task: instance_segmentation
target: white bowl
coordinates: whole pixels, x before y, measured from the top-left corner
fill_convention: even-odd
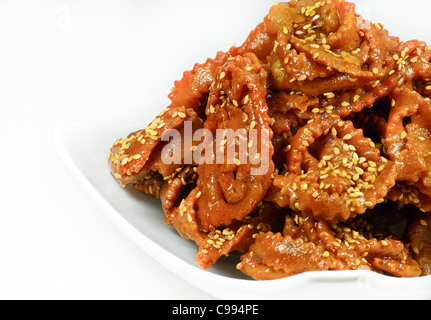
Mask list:
[[[110,175],[106,157],[111,145],[117,138],[126,136],[130,133],[146,126],[145,124],[105,127],[77,123],[65,122],[59,125],[56,132],[56,148],[59,155],[71,173],[90,196],[97,202],[112,221],[119,228],[134,242],[160,263],[182,278],[204,291],[219,299],[247,299],[254,300],[277,299],[404,299],[431,299],[431,277],[405,279],[390,277],[367,271],[342,271],[310,272],[284,279],[269,281],[257,281],[248,279],[235,268],[239,257],[224,258],[205,272],[196,265],[195,258],[197,249],[194,243],[183,240],[173,228],[163,223],[164,214],[158,201],[136,191],[132,188],[123,189]]]

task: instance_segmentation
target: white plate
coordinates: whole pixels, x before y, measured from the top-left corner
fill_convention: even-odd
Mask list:
[[[431,277],[426,277],[411,279],[402,279],[385,276],[372,272],[363,271],[327,272],[310,272],[284,279],[269,281],[256,281],[245,278],[235,267],[238,258],[223,259],[206,271],[201,270],[195,263],[196,247],[192,242],[184,241],[173,228],[165,224],[163,220],[164,215],[158,200],[153,199],[131,189],[123,189],[110,175],[106,156],[112,144],[117,138],[126,136],[131,132],[141,129],[145,124],[105,127],[76,123],[64,122],[57,127],[55,144],[58,153],[71,173],[90,196],[99,204],[115,225],[119,228],[134,242],[160,263],[182,278],[204,291],[219,299],[248,299],[253,300],[278,299],[431,299]]]

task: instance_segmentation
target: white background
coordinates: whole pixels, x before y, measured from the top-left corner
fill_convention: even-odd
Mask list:
[[[201,62],[236,43],[241,44],[248,34],[266,15],[273,1],[264,0],[176,0],[154,1],[122,0],[0,0],[0,299],[212,299],[208,295],[191,286],[154,261],[117,230],[69,174],[57,157],[54,147],[55,128],[61,120],[72,120],[93,124],[124,124],[148,121],[169,103],[167,96],[174,81],[180,79],[183,71],[191,69],[195,62]],[[376,1],[354,1],[359,5],[358,12],[375,21],[383,22],[393,35],[400,35],[402,40],[417,38],[431,43],[431,21],[428,17],[430,6],[428,1],[420,0],[400,1],[380,0]]]

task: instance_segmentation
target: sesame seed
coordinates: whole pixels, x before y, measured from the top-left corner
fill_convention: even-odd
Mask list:
[[[367,201],[363,204],[365,204],[365,206],[369,207],[373,207],[374,206],[373,202],[369,201]]]
[[[331,133],[333,137],[336,137],[338,133],[336,129],[334,127],[331,129]]]
[[[345,101],[341,103],[341,106],[345,107],[349,107],[350,105],[351,104],[346,101]]]
[[[324,93],[324,97],[325,96],[330,99],[335,98],[335,94],[332,92],[327,92],[329,93]]]
[[[343,139],[344,140],[351,140],[353,138],[351,134],[348,134],[344,136]]]
[[[351,192],[350,194],[349,192],[349,197],[354,198],[359,198],[360,196],[360,194],[356,192]]]

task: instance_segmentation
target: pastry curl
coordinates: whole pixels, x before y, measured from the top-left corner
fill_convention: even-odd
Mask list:
[[[431,212],[431,190],[428,188],[419,184],[404,181],[400,181],[390,190],[387,197],[390,201],[396,202],[400,202],[406,205],[413,205],[417,207],[424,212]]]
[[[241,221],[234,221],[230,226],[215,229],[209,232],[203,242],[200,244],[196,258],[197,264],[202,268],[206,270],[210,267],[223,256],[229,256],[230,253],[246,253],[254,242],[259,233],[273,231],[281,231],[281,227],[285,218],[285,212],[277,208],[272,203],[262,202],[257,207],[254,212],[247,216]]]
[[[328,2],[320,1],[308,6],[302,1],[293,1],[287,4],[281,3],[273,7],[267,19],[273,23],[272,29],[278,34],[271,57],[271,78],[273,82],[273,86],[279,90],[299,91],[314,97],[325,95],[331,97],[322,107],[332,106],[335,112],[344,118],[353,112],[359,112],[366,107],[371,107],[374,102],[388,94],[397,84],[401,80],[402,76],[394,71],[395,62],[392,56],[396,53],[398,39],[389,36],[387,31],[383,29],[381,25],[368,22],[357,16],[354,10],[354,5],[341,0]],[[284,15],[284,19],[280,19],[280,15]]]
[[[355,129],[350,121],[344,121],[335,116],[331,117],[311,120],[308,124],[298,130],[295,136],[289,139],[291,148],[287,154],[287,171],[284,175],[275,177],[274,185],[281,189],[281,194],[290,197],[290,205],[293,210],[303,212],[318,219],[345,221],[349,218],[373,208],[376,204],[382,202],[389,191],[395,183],[395,165],[382,156],[370,138],[364,138],[362,130]]]
[[[408,233],[410,240],[410,247],[417,261],[423,272],[422,275],[431,275],[431,214],[428,213],[416,219],[416,220],[410,227]]]
[[[211,85],[215,78],[217,69],[224,64],[231,55],[228,53],[222,52],[218,52],[217,56],[213,59],[208,59],[204,64],[196,64],[192,70],[184,72],[183,77],[181,80],[175,82],[174,86],[168,96],[172,102],[168,109],[174,109],[180,107],[190,108],[196,111],[200,108],[202,99],[209,93]]]
[[[165,182],[161,190],[161,199],[162,207],[165,213],[165,222],[170,225],[172,225],[184,239],[193,241],[198,245],[200,245],[207,235],[201,229],[196,216],[196,205],[200,194],[196,186],[195,170],[186,171],[191,168],[187,166],[186,170],[183,170],[177,175]]]
[[[251,246],[249,252],[241,257],[242,262],[237,265],[237,269],[257,280],[270,280],[288,277],[301,273],[311,271],[325,271],[329,270],[329,261],[325,256],[325,252],[322,246],[317,246],[310,242],[306,242],[299,238],[295,240],[289,236],[284,237],[279,233],[275,234],[269,232],[260,234],[257,238],[255,243]]]
[[[178,161],[167,164],[162,158],[162,151],[167,142],[162,141],[165,134],[171,130],[176,130],[180,133],[182,144],[184,140],[184,123],[187,121],[192,124],[192,130],[197,130],[202,127],[202,123],[196,112],[191,109],[187,109],[184,107],[165,109],[154,119],[148,127],[130,134],[126,139],[119,139],[114,143],[108,156],[108,162],[113,176],[123,186],[130,184],[140,183],[153,172],[158,172],[164,177],[171,176],[184,163],[184,159],[191,150],[185,150],[181,149],[181,154],[176,155],[180,158]]]
[[[394,90],[390,96],[392,100],[392,107],[390,111],[385,139],[387,147],[387,152],[392,161],[397,162],[399,167],[397,180],[401,181],[418,182],[423,176],[427,174],[430,162],[431,134],[431,120],[430,116],[431,108],[431,100],[423,97],[417,92],[413,90],[411,83]]]
[[[253,211],[264,198],[272,182],[272,175],[274,171],[274,165],[272,161],[273,147],[270,142],[273,135],[270,125],[270,119],[266,102],[266,72],[254,54],[247,54],[228,61],[223,67],[218,70],[218,75],[209,96],[206,113],[207,117],[204,128],[216,134],[216,130],[233,130],[234,132],[250,136],[252,130],[258,131],[256,137],[262,137],[262,139],[248,139],[245,146],[250,151],[251,143],[255,145],[256,152],[241,153],[240,146],[244,147],[244,142],[238,137],[231,146],[223,144],[229,140],[216,141],[214,154],[222,154],[222,163],[212,163],[204,162],[198,168],[198,187],[202,194],[198,202],[198,217],[204,230],[210,230],[210,227],[228,226],[235,220],[240,220],[249,213]],[[231,165],[228,158],[228,148],[239,156],[234,158]],[[264,171],[260,174],[252,174],[260,166]],[[245,156],[244,162],[240,160],[240,156]],[[262,152],[266,147],[266,154]]]
[[[401,241],[392,239],[377,240],[376,238],[367,239],[360,231],[354,229],[356,223],[346,224],[329,224],[324,221],[318,221],[300,215],[286,216],[286,223],[283,233],[260,233],[255,242],[250,248],[249,252],[241,257],[241,263],[236,267],[256,280],[265,280],[282,278],[309,271],[336,270],[355,270],[362,269],[383,272],[401,277],[417,277],[421,275],[422,271],[418,264],[411,257],[408,250]]]

